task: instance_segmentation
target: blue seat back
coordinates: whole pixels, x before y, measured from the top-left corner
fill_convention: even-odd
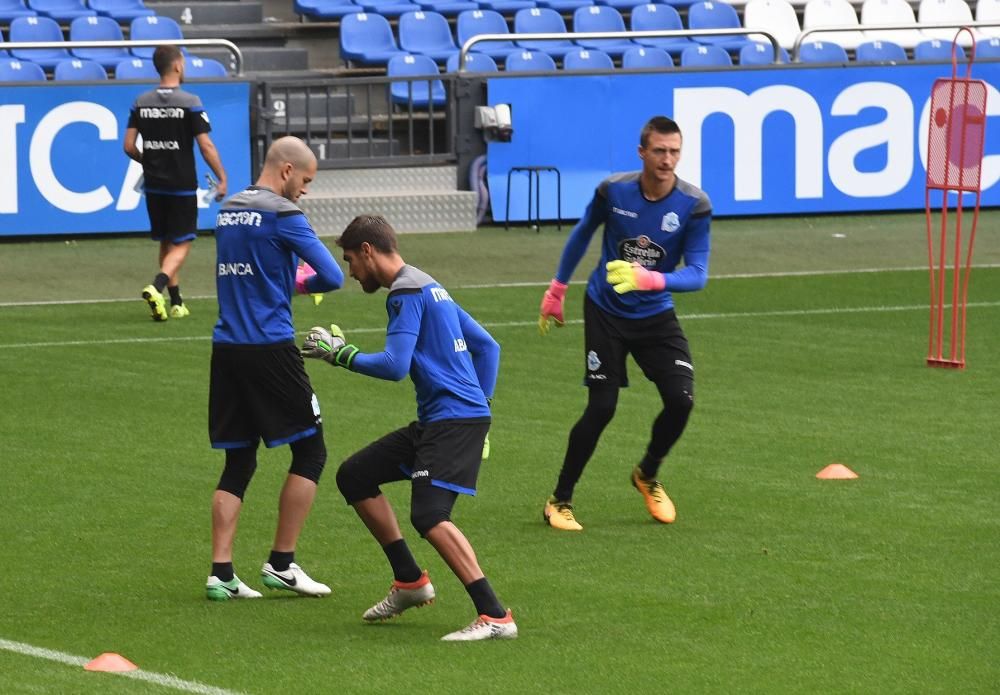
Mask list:
[[[506,21],[500,13],[489,9],[463,11],[458,15],[456,30],[459,48],[472,37],[483,34],[507,34],[509,30]],[[511,51],[515,50],[513,41],[502,42],[493,42],[474,46],[472,50],[481,49],[485,47],[496,48],[507,46]]]
[[[136,57],[132,57],[121,61],[115,68],[115,79],[137,79],[159,81],[160,77],[152,61],[148,59],[144,59]]]
[[[41,66],[29,61],[22,61],[17,59],[5,58],[0,58],[0,83],[7,82],[42,81],[46,79],[44,71]]]
[[[51,18],[40,16],[36,17],[17,17],[10,23],[9,38],[11,42],[63,41],[63,34],[57,22]],[[43,63],[47,61],[52,61],[52,65],[59,60],[69,58],[69,52],[65,49],[23,49],[19,50],[11,49],[11,55],[23,61],[33,62],[37,61]]]
[[[856,49],[855,62],[866,62],[879,63],[894,62],[898,63],[907,61],[907,55],[905,49],[898,44],[887,41],[877,40],[860,44]]]
[[[74,19],[70,25],[70,41],[119,41],[124,38],[118,22],[109,17],[97,16],[95,17],[81,17]],[[127,49],[123,47],[108,47],[106,48],[78,48],[72,49],[73,55],[81,59],[98,61],[105,65],[113,65],[129,56]]]
[[[617,9],[602,4],[577,8],[573,13],[573,31],[580,32],[625,31],[626,27],[622,16]]]
[[[470,52],[466,54],[466,61],[465,70],[469,72],[498,72],[498,67],[494,59],[488,55],[481,53]],[[459,65],[459,54],[456,54],[448,58],[446,65],[446,72],[457,72]]]
[[[555,63],[551,56],[543,52],[526,50],[527,51],[517,51],[509,54],[505,62],[505,71],[510,72],[539,71],[552,71],[556,69]]]
[[[90,81],[107,80],[107,74],[103,66],[95,61],[76,58],[62,61],[56,65],[54,72],[54,81]]]
[[[369,13],[346,15],[341,21],[340,31],[342,52],[348,52],[358,54],[373,50],[386,50],[397,51],[398,47],[390,25],[387,19],[381,15]]]
[[[415,11],[402,14],[399,18],[398,34],[400,48],[411,53],[421,53],[430,50],[452,49],[457,50],[448,22],[443,15],[432,11]]]
[[[597,49],[591,49],[579,48],[567,53],[564,57],[564,61],[563,66],[565,70],[590,70],[613,69],[614,63],[611,57],[606,53]]]
[[[931,39],[918,43],[914,48],[914,60],[926,62],[950,62],[952,58],[952,44],[938,39]],[[965,58],[965,52],[960,44],[957,48],[957,60],[962,62]]]
[[[718,46],[710,45],[693,45],[684,49],[680,58],[680,65],[683,67],[697,67],[732,66],[732,59],[727,51]]]
[[[992,38],[979,40],[976,44],[976,58],[1000,58],[1000,37],[990,37]]]
[[[554,10],[547,8],[520,9],[515,15],[514,24],[514,33],[567,33],[566,25],[561,15]],[[517,41],[518,45],[525,48],[544,51],[549,48],[554,48],[560,46],[573,46],[569,40],[537,41],[527,40],[529,41]]]
[[[228,77],[228,72],[225,66],[217,60],[192,56],[188,56],[185,62],[185,76],[192,78],[211,78]]]
[[[773,64],[774,60],[774,50],[772,44],[763,42],[749,42],[740,49],[739,56],[739,65],[756,65]],[[779,47],[779,52],[783,63],[790,63],[789,57],[787,52],[783,47]]]
[[[846,51],[843,47],[836,43],[828,41],[813,41],[804,43],[800,46],[799,57],[800,62],[811,63],[839,63],[847,62],[848,59]]]
[[[413,106],[426,106],[431,103],[436,106],[443,106],[447,103],[443,82],[439,79],[416,79],[412,81],[401,81],[390,83],[390,96],[393,103],[407,106],[412,100]],[[432,78],[440,74],[437,65],[429,56],[418,55],[399,55],[390,59],[387,65],[387,76],[392,77],[418,77]]]
[[[130,24],[130,40],[174,40],[183,39],[183,33],[176,21],[169,17],[161,16],[136,17]],[[151,46],[149,47],[137,47],[132,49],[133,55],[144,58],[151,58],[156,48]]]
[[[691,4],[688,9],[688,29],[742,28],[738,14],[732,6],[725,2],[708,0]]]
[[[671,56],[665,51],[659,48],[653,47],[637,47],[627,50],[622,57],[622,68],[670,68],[674,67],[674,62]]]

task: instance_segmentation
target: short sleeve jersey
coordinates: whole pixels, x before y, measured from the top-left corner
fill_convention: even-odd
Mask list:
[[[143,93],[137,98],[130,111],[128,127],[137,129],[142,137],[143,165],[145,190],[154,193],[192,193],[198,188],[193,147],[196,137],[211,130],[208,116],[197,96],[177,88],[159,88]]]
[[[411,265],[404,265],[392,284],[386,302],[388,317],[387,334],[408,333],[417,336],[409,373],[415,387],[418,421],[425,422],[453,419],[489,418],[490,411],[476,373],[473,361],[462,332],[458,308],[448,292],[429,275]]]

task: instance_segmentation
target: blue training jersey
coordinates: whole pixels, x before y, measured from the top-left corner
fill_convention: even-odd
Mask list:
[[[659,201],[651,201],[644,196],[640,186],[640,171],[613,175],[600,183],[584,215],[569,236],[555,278],[567,284],[597,228],[604,224],[601,258],[588,280],[587,295],[604,311],[625,318],[644,318],[674,308],[672,293],[703,289],[707,281],[710,240],[711,203],[707,195],[698,188],[679,179],[670,193]],[[614,260],[637,262],[648,269],[665,274],[665,289],[658,291],[634,291],[619,295],[606,280],[606,263]]]
[[[343,282],[343,274],[327,247],[319,240],[305,215],[294,203],[264,187],[252,186],[227,200],[217,215],[215,232],[217,252],[216,281],[219,316],[213,335],[213,342],[226,344],[263,345],[294,341],[295,335],[291,310],[291,297],[294,293],[296,268],[300,257],[310,264],[317,273],[307,284],[309,292],[320,293],[339,288]]]
[[[415,387],[418,421],[425,422],[453,419],[490,418],[487,396],[492,396],[498,369],[500,348],[494,339],[465,312],[431,276],[412,266],[405,265],[394,280],[386,301],[388,317],[386,350],[380,353],[358,353],[350,368],[360,373],[386,379],[401,379],[408,373]]]

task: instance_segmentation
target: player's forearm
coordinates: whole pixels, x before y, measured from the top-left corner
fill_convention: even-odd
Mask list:
[[[351,365],[351,370],[368,376],[391,381],[399,381],[406,377],[408,373],[417,336],[410,334],[403,334],[396,333],[387,335],[385,351],[377,353],[357,353]]]
[[[500,346],[492,336],[473,319],[467,313],[461,317],[461,325],[465,341],[473,360],[473,365],[481,388],[487,398],[492,398],[498,374],[500,351]]]
[[[332,291],[342,287],[344,278],[343,272],[326,247],[317,239],[316,243],[299,255],[312,267],[316,274],[308,278],[305,283],[308,293],[322,293]]]
[[[708,277],[707,264],[696,263],[692,265],[686,265],[681,269],[670,273],[666,273],[664,277],[665,281],[665,288],[672,292],[691,292],[703,289],[707,284]]]

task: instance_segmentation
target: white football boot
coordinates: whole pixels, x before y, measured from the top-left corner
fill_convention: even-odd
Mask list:
[[[450,633],[442,637],[442,641],[475,641],[493,639],[515,639],[518,635],[518,630],[509,609],[505,616],[499,619],[481,615],[468,626],[458,631]]]
[[[409,608],[414,607],[419,607],[433,603],[435,596],[435,591],[425,570],[419,579],[414,582],[402,582],[394,580],[387,597],[364,612],[363,621],[374,622],[388,620],[399,615]]]
[[[265,563],[262,568],[261,575],[264,585],[272,589],[288,590],[305,596],[322,597],[329,595],[331,591],[329,586],[315,581],[308,576],[302,568],[295,563],[290,563],[288,570],[279,572],[272,567],[270,563]]]

